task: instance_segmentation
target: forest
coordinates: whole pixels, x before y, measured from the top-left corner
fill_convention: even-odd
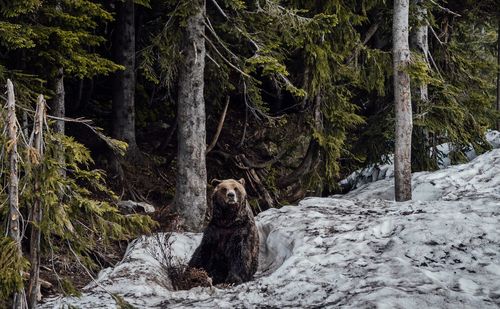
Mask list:
[[[408,308],[465,306],[486,308],[500,306],[500,217],[500,0],[111,0],[0,0],[0,223],[0,308],[307,308],[401,306]],[[200,253],[212,225],[222,215],[227,222],[234,203],[250,229],[256,235],[252,249],[258,264],[247,281],[234,274],[231,264],[227,280],[218,280],[188,257]],[[226,194],[221,215],[219,193]],[[194,286],[199,296],[183,293]],[[416,282],[398,281],[394,278],[415,278]]]

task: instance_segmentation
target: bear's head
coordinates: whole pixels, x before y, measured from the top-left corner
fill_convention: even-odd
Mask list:
[[[244,179],[236,180],[233,179],[221,180],[214,179],[211,184],[216,185],[212,196],[213,206],[213,220],[215,220],[221,224],[228,225],[245,216],[246,200],[247,194],[244,186],[245,182]]]

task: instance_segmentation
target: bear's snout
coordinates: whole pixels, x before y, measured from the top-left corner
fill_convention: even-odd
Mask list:
[[[237,199],[236,192],[233,190],[228,190],[227,194],[226,194],[228,201],[228,203],[233,204],[233,203],[237,203],[238,202]]]

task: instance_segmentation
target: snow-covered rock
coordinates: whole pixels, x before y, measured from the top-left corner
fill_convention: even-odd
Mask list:
[[[162,253],[154,236],[140,238],[130,246],[123,261],[112,269],[103,270],[96,282],[86,288],[81,298],[58,298],[45,304],[43,308],[60,308],[68,304],[81,308],[117,308],[116,303],[111,294],[116,294],[137,308],[338,308],[499,308],[500,302],[500,148],[476,158],[472,162],[431,173],[419,173],[413,176],[415,201],[397,203],[392,200],[392,181],[385,180],[366,185],[344,196],[306,199],[297,206],[288,206],[263,212],[256,218],[261,238],[260,265],[254,281],[225,289],[213,288],[195,288],[188,291],[172,291],[168,280],[161,271]],[[200,240],[200,234],[176,234],[171,237],[172,255],[185,263]]]
[[[140,212],[145,213],[151,213],[155,212],[155,207],[147,203],[143,202],[136,202],[131,200],[127,200],[125,201],[119,201],[117,204],[120,209],[126,213],[136,213]]]

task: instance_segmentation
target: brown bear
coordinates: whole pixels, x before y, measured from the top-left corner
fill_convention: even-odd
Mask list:
[[[252,280],[258,265],[259,239],[257,230],[252,212],[247,202],[244,184],[244,179],[237,180],[230,179],[222,181],[216,179],[211,183],[218,183],[212,195],[213,207],[213,215],[204,233],[201,243],[194,253],[188,266],[204,269],[212,279],[213,284],[225,283],[238,284]]]

